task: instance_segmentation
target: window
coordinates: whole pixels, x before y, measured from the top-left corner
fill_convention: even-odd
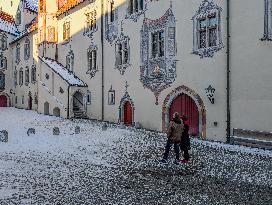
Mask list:
[[[31,72],[31,82],[34,83],[36,82],[36,66],[34,65],[32,65]]]
[[[125,70],[129,65],[130,55],[129,41],[129,37],[124,35],[122,32],[121,35],[116,41],[115,48],[115,53],[116,57],[115,64],[116,69],[118,69],[122,75],[124,74]]]
[[[129,0],[128,3],[128,14],[131,15],[135,13],[139,13],[138,12],[143,10],[144,8],[144,0]]]
[[[25,40],[24,51],[24,59],[27,60],[30,58],[30,41],[28,38]]]
[[[113,22],[115,20],[114,9],[114,2],[112,2],[114,1],[110,2],[110,22]]]
[[[68,40],[70,37],[70,22],[65,22],[63,25],[63,40]]]
[[[25,84],[28,85],[29,81],[29,68],[27,65],[25,72]]]
[[[23,84],[23,68],[20,68],[19,75],[19,85],[22,86]]]
[[[48,42],[55,42],[55,28],[53,27],[48,27]]]
[[[18,97],[16,95],[15,100],[15,104],[19,103],[18,102]]]
[[[214,53],[220,50],[223,46],[221,33],[220,16],[222,9],[211,1],[211,2],[207,1],[203,1],[199,9],[195,15],[193,17],[194,24],[193,53],[199,55],[201,58],[206,57],[213,57]]]
[[[69,71],[73,72],[74,62],[74,54],[72,50],[70,50],[70,51],[66,57],[66,67]]]
[[[163,57],[164,55],[164,31],[159,31],[157,32],[153,32],[151,35],[151,42],[152,46],[151,44],[152,52],[151,50],[152,58],[154,58]]]
[[[264,9],[265,7],[264,16],[264,34],[261,40],[265,40],[272,41],[272,11],[271,13],[272,9],[272,0],[264,0],[265,5]]]
[[[3,53],[1,53],[0,56],[0,69],[6,69],[7,67],[7,58],[3,56]]]
[[[20,61],[20,46],[19,42],[16,46],[16,63],[18,64]]]
[[[115,103],[115,90],[112,89],[112,85],[110,89],[108,92],[108,105],[114,105]]]
[[[97,14],[96,10],[93,11],[87,14],[86,15],[87,20],[86,21],[87,25],[87,29],[89,30],[93,30],[92,31],[96,29],[96,18]]]
[[[86,99],[87,103],[87,104],[91,104],[91,93],[92,92],[88,91],[87,92],[86,98],[88,99]]]
[[[0,73],[0,90],[4,90],[5,88],[5,74],[1,72]]]
[[[21,12],[19,9],[16,14],[16,22],[18,25],[21,24]]]
[[[0,49],[2,50],[6,50],[7,48],[7,36],[4,34],[0,34],[0,42],[1,40],[0,45]]]
[[[88,67],[87,74],[90,74],[92,78],[93,77],[94,77],[96,72],[98,71],[97,66],[97,47],[94,45],[92,43],[87,52]]]
[[[14,86],[16,87],[18,83],[17,84],[17,79],[18,75],[17,77],[18,73],[16,69],[15,67],[14,76]]]
[[[24,104],[24,96],[22,96],[22,104]]]

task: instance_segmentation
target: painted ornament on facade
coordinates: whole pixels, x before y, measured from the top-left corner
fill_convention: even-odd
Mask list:
[[[272,41],[272,0],[264,0],[265,5],[264,9],[265,7],[264,16],[264,32],[263,36],[261,40],[266,41]]]
[[[107,0],[106,6],[107,5],[106,9],[107,13],[105,15],[105,37],[107,41],[108,41],[111,45],[116,38],[117,38],[118,32],[118,8],[115,4],[115,1],[113,0]]]
[[[97,61],[97,49],[98,51],[97,45],[96,45],[92,42],[87,51],[87,62],[88,68],[86,74],[89,74],[92,79],[96,74],[98,72]]]
[[[144,87],[150,89],[154,93],[156,100],[156,105],[158,105],[158,97],[162,91],[171,85],[175,81],[176,77],[176,36],[176,22],[171,6],[161,18],[154,20],[149,19],[145,17],[141,31],[141,58],[140,77],[140,81],[142,82]]]
[[[213,57],[215,53],[223,48],[222,36],[221,27],[221,16],[222,8],[215,4],[214,4],[212,0],[204,0],[201,4],[198,10],[192,19],[193,21],[193,54],[199,55],[201,58],[206,57]]]
[[[98,7],[96,6],[91,6],[87,8],[85,12],[86,20],[85,20],[86,22],[84,28],[83,35],[89,37],[90,39],[94,39],[93,38],[94,33],[98,30],[97,21],[97,13]]]

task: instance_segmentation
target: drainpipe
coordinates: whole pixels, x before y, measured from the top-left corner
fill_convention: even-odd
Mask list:
[[[104,0],[102,0],[101,3],[101,54],[102,66],[101,64],[102,68],[101,67],[102,74],[102,115],[101,120],[104,121],[104,21],[103,23],[104,19]]]
[[[227,128],[226,133],[227,143],[230,143],[231,129],[231,122],[230,99],[230,64],[230,29],[230,0],[227,0]]]
[[[70,85],[68,85],[68,104],[67,108],[68,106],[67,111],[67,119],[69,119],[69,114],[70,116],[69,112],[70,106],[69,107],[70,104],[69,97]]]

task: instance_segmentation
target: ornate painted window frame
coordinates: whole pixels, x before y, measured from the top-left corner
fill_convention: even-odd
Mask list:
[[[95,77],[96,73],[98,72],[97,57],[98,56],[97,53],[98,49],[97,45],[96,45],[92,42],[87,51],[87,64],[88,68],[86,74],[89,74],[91,78]],[[93,52],[95,52],[96,53],[95,66],[94,68],[92,64],[91,66],[90,60],[90,56],[91,54],[91,58],[93,58]],[[93,62],[94,59],[92,59],[92,61]]]
[[[37,73],[36,66],[33,64],[31,68],[31,83],[33,83],[34,84],[37,80],[36,71]]]
[[[1,52],[0,55],[0,70],[6,70],[7,68],[7,59],[3,54],[3,52]]]
[[[160,19],[153,20],[145,18],[141,31],[141,57],[140,76],[140,80],[143,84],[144,87],[150,89],[154,94],[156,99],[155,104],[158,105],[158,98],[161,92],[172,84],[175,80],[177,76],[176,73],[176,47],[176,20],[172,10],[172,5]],[[159,57],[153,58],[152,56],[151,37],[151,33],[159,31],[164,31],[164,55]]]
[[[22,86],[23,84],[23,68],[21,67],[19,71],[19,85]]]
[[[71,49],[70,47],[70,50],[67,56],[66,57],[66,67],[69,71],[73,73],[74,71],[74,53]]]
[[[202,58],[207,57],[213,57],[215,52],[219,51],[220,50],[224,47],[222,39],[221,24],[221,16],[222,8],[217,5],[211,0],[203,0],[199,8],[195,14],[192,19],[193,21],[193,52],[191,53],[198,55]],[[217,20],[217,33],[216,46],[209,47],[203,48],[199,48],[200,43],[199,36],[199,24],[200,20],[204,19],[208,19],[209,16],[215,16]],[[208,38],[206,38],[206,43],[208,43]],[[207,31],[206,36],[208,36],[209,35]]]
[[[88,37],[92,39],[93,39],[93,36],[96,31],[98,31],[97,19],[97,15],[98,7],[93,5],[89,7],[85,10],[85,12],[84,13],[86,18],[85,23],[84,29],[83,31],[83,35]],[[96,16],[95,14],[95,27],[91,29],[91,26],[88,25],[87,16],[91,14],[89,13],[93,13],[91,12],[95,12]]]
[[[108,105],[115,105],[115,90],[113,90],[112,85],[110,89],[108,92]]]
[[[18,84],[18,72],[15,66],[14,73],[14,86],[16,87]]]
[[[131,19],[135,22],[137,22],[140,16],[146,12],[147,8],[147,2],[146,0],[127,0],[126,7],[127,5],[127,12],[125,18],[126,19]],[[130,11],[131,7],[130,6],[131,1],[133,1],[133,4],[135,4],[135,1],[139,2],[138,3],[138,10],[137,12],[133,11],[131,14]],[[144,8],[140,9],[140,5],[141,1],[143,1],[143,7]],[[134,11],[134,7],[133,5],[133,9]]]
[[[107,41],[108,41],[111,45],[116,38],[117,38],[118,32],[118,7],[117,7],[114,5],[113,17],[113,21],[111,21],[111,17],[112,13],[111,10],[111,6],[112,2],[113,4],[116,2],[113,0],[107,0],[106,2],[106,6],[105,23],[105,37]]]
[[[129,37],[124,35],[123,30],[122,28],[121,34],[117,39],[115,43],[115,69],[119,70],[120,74],[123,75],[124,75],[125,71],[130,65],[130,39]],[[128,45],[127,46],[126,50],[127,52],[127,63],[123,63],[124,61],[124,44]],[[119,63],[119,58],[118,51],[119,53],[119,48],[120,44],[122,48],[121,53],[122,51],[122,57],[121,61],[122,63]]]
[[[272,0],[264,0],[264,33],[262,38],[260,39],[263,41],[272,41]]]
[[[5,33],[1,33],[0,31],[0,41],[1,45],[0,46],[0,50],[4,51],[8,49],[7,42],[8,38],[6,34]]]
[[[16,46],[15,53],[16,61],[15,59],[16,64],[19,64],[20,60],[20,43],[17,43]]]
[[[29,76],[30,78],[29,73],[29,68],[30,67],[26,66],[25,73],[25,84],[27,87],[28,83],[29,85],[30,79]]]

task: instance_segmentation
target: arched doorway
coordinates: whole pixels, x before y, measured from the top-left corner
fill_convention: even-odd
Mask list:
[[[173,90],[166,97],[162,109],[162,131],[166,131],[170,120],[171,120],[173,112],[177,111],[189,117],[189,122],[191,127],[190,134],[196,135],[202,139],[206,139],[206,110],[203,101],[199,95],[193,90],[183,85]]]
[[[57,117],[60,117],[60,109],[57,107],[56,106],[53,110],[53,115]]]
[[[188,121],[190,126],[189,134],[193,136],[199,136],[199,113],[198,108],[196,104],[193,99],[189,96],[183,93],[179,95],[172,101],[172,102],[169,109],[169,117],[167,118],[171,119],[173,115],[174,112],[178,112],[183,115],[185,115],[188,117]]]
[[[50,103],[46,102],[44,104],[44,113],[45,115],[49,115],[49,104]]]
[[[74,117],[77,118],[82,118],[84,115],[84,107],[83,94],[81,92],[77,91],[76,91],[73,96],[73,109]]]
[[[0,107],[7,107],[7,97],[5,95],[1,95],[0,98]]]
[[[133,120],[132,111],[132,107],[129,101],[126,101],[124,104],[123,108],[124,112],[124,124],[127,125],[132,125]]]

